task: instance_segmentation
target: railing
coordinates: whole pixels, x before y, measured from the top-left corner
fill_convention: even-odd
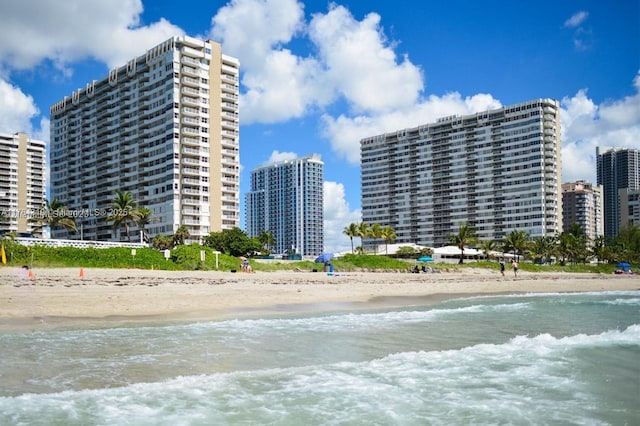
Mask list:
[[[121,242],[100,241],[80,240],[50,239],[29,238],[23,237],[19,237],[14,240],[24,246],[33,246],[37,245],[51,247],[65,247],[88,248],[105,248],[118,247],[141,248],[149,247],[149,245],[145,243]]]

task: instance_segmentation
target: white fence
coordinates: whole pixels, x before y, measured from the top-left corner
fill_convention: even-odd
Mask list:
[[[37,245],[51,247],[65,247],[88,248],[106,248],[117,247],[140,248],[145,248],[150,246],[145,243],[121,242],[98,241],[82,240],[47,239],[19,237],[14,240],[20,244],[26,246],[33,246]]]

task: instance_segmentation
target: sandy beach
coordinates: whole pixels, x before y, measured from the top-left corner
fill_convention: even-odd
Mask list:
[[[463,272],[407,273],[337,272],[333,275],[319,272],[274,272],[238,273],[207,271],[157,271],[126,269],[34,269],[30,275],[25,269],[6,267],[0,269],[0,329],[62,325],[80,321],[84,324],[108,321],[131,321],[223,319],[309,311],[328,311],[422,305],[449,298],[485,294],[536,292],[558,292],[628,290],[640,290],[640,275],[613,275],[519,272],[516,280],[510,270],[504,278],[496,271],[468,269]]]

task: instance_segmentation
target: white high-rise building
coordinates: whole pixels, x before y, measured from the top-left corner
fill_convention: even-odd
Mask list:
[[[293,160],[286,160],[262,166],[253,170],[251,176],[251,190],[246,195],[246,225],[248,236],[257,237],[264,231],[269,231],[275,240],[275,253],[297,254],[301,256],[316,256],[323,252],[323,197],[324,165],[318,153]]]
[[[457,234],[460,225],[467,224],[473,227],[479,240],[501,240],[513,230],[528,232],[531,238],[554,235],[562,230],[560,117],[558,101],[539,99],[465,116],[450,116],[416,127],[361,139],[361,155],[362,213],[364,223],[393,227],[397,235],[396,243],[413,243],[434,247],[449,245],[449,235]]]
[[[150,237],[160,234],[171,234],[182,225],[186,226],[195,241],[211,233],[239,226],[239,117],[238,112],[239,78],[239,60],[223,54],[219,43],[182,36],[171,38],[108,73],[106,77],[91,82],[51,107],[51,198],[64,202],[70,211],[75,211],[78,228],[83,230],[83,238],[99,240],[124,239],[105,219],[116,191],[130,192],[139,206],[152,210],[151,223],[145,226]],[[80,238],[79,234],[71,234],[62,229],[54,231],[54,238]]]
[[[20,233],[33,234],[36,223],[29,221],[41,215],[44,207],[46,191],[45,186],[46,179],[45,162],[45,142],[29,138],[25,133],[18,133],[12,134],[0,133],[0,232]],[[41,230],[37,230],[36,235],[41,237]]]

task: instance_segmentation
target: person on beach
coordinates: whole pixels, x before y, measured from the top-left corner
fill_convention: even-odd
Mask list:
[[[518,264],[515,260],[514,258],[512,261],[512,266],[514,273],[514,277],[516,277],[517,279]]]
[[[500,271],[502,276],[504,277],[505,275],[505,266],[504,259],[501,259],[500,262]]]

